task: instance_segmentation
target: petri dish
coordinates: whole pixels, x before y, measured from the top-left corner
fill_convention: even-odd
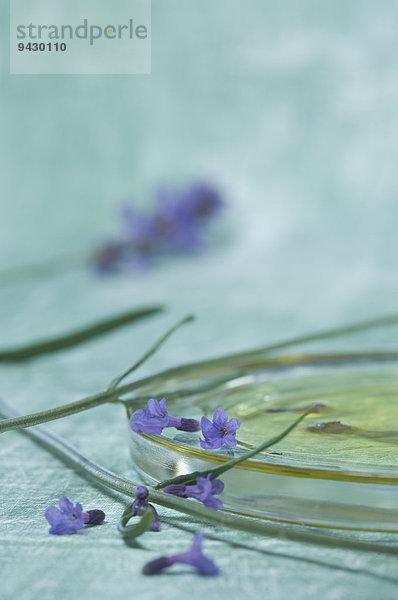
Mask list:
[[[197,470],[209,469],[243,453],[282,431],[310,406],[314,409],[285,439],[222,475],[226,487],[221,497],[225,510],[269,520],[317,527],[363,531],[398,533],[398,354],[393,352],[309,355],[296,355],[272,358],[251,354],[205,362],[167,371],[136,391],[131,403],[131,411],[145,406],[148,397],[166,397],[170,415],[199,418],[203,415],[210,417],[219,405],[226,410],[229,416],[239,418],[242,424],[237,433],[238,445],[230,450],[203,451],[199,443],[199,433],[184,433],[171,428],[164,431],[162,436],[136,434],[129,430],[131,458],[148,481],[157,482]]]

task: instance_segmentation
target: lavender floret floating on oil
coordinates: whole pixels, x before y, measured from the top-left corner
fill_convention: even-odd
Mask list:
[[[146,408],[136,411],[131,415],[130,422],[131,429],[135,432],[141,434],[141,433],[160,435],[165,428],[172,427],[182,431],[194,432],[199,430],[200,426],[198,421],[194,419],[179,418],[170,416],[167,411],[166,400],[164,397],[160,402],[152,398],[148,400]]]
[[[198,431],[200,428],[205,439],[200,439],[200,444],[203,449],[216,449],[224,447],[232,447],[237,445],[236,432],[240,426],[240,422],[237,418],[228,419],[227,413],[221,408],[217,408],[214,413],[212,421],[203,416],[200,425],[197,420],[184,418],[173,417],[169,415],[167,409],[166,400],[164,397],[160,402],[152,398],[148,400],[147,407],[136,411],[130,416],[130,428],[136,433],[142,434],[143,433],[156,435],[160,435],[165,428],[172,427],[182,431],[193,432]]]
[[[209,221],[216,216],[224,205],[221,195],[216,188],[205,182],[197,182],[181,190],[162,189],[158,192],[153,213],[145,215],[130,205],[125,205],[122,210],[123,231],[118,239],[110,241],[97,251],[93,259],[94,266],[99,273],[108,274],[119,272],[125,270],[137,270],[147,267],[160,257],[197,252],[205,246]]]
[[[200,439],[200,444],[203,449],[215,449],[223,447],[232,447],[237,445],[236,432],[239,428],[241,424],[239,420],[235,418],[228,420],[228,414],[221,408],[217,408],[214,413],[212,421],[203,416],[201,420],[201,428],[204,440]]]

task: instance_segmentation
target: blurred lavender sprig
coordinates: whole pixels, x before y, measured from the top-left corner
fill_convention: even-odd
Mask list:
[[[152,213],[144,214],[128,204],[122,208],[122,216],[123,228],[120,237],[107,243],[94,254],[93,262],[97,271],[102,274],[110,274],[132,268],[141,269],[151,265],[160,257],[169,256],[200,251],[206,244],[206,230],[210,222],[219,212],[224,204],[220,194],[213,186],[204,182],[197,182],[184,189],[178,190],[161,189],[156,196],[155,207]]]

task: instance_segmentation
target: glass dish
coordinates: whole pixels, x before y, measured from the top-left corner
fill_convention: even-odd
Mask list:
[[[378,532],[398,533],[398,358],[396,353],[367,353],[302,355],[274,358],[251,353],[187,366],[165,372],[147,386],[143,385],[133,399],[134,409],[143,407],[149,397],[166,397],[170,415],[200,418],[202,414],[211,417],[215,408],[222,406],[230,416],[241,419],[241,427],[237,432],[238,444],[233,450],[205,451],[200,448],[199,434],[184,433],[171,428],[165,430],[162,436],[140,435],[130,432],[130,448],[134,463],[148,479],[156,482],[196,470],[208,469],[244,452],[279,433],[312,404],[315,408],[284,440],[222,475],[226,488],[221,497],[226,510],[276,521],[321,527]]]

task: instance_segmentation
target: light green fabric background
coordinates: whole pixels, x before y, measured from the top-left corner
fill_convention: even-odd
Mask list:
[[[15,345],[63,331],[137,305],[167,302],[169,313],[63,354],[16,366],[0,367],[0,395],[26,412],[61,404],[101,390],[167,327],[188,311],[197,314],[196,324],[179,332],[141,373],[232,351],[242,350],[296,334],[395,311],[397,295],[398,145],[398,4],[388,1],[356,1],[152,0],[152,74],[148,76],[9,76],[8,71],[8,6],[1,0],[0,159],[0,267],[6,267],[89,247],[117,230],[116,204],[128,196],[145,206],[151,190],[159,183],[183,184],[201,175],[220,185],[229,203],[214,248],[196,259],[181,259],[141,276],[98,280],[84,269],[0,287],[1,346]],[[139,573],[143,563],[158,554],[188,547],[191,536],[166,525],[161,533],[143,538],[143,551],[126,548],[115,529],[123,503],[93,487],[19,433],[11,431],[0,438],[0,530],[1,598],[24,600],[63,598],[102,599],[177,597],[279,598],[397,598],[397,588],[362,574],[354,575],[289,559],[282,555],[314,558],[335,564],[392,575],[398,571],[396,559],[314,548],[220,531],[220,535],[252,545],[252,552],[208,540],[205,549],[223,569],[220,578],[200,579],[178,569],[178,574],[148,580]],[[134,476],[127,449],[127,431],[123,413],[118,408],[105,407],[52,424],[53,428],[96,460],[116,472]],[[43,512],[63,494],[87,507],[102,506],[108,515],[106,525],[75,537],[49,537]]]

